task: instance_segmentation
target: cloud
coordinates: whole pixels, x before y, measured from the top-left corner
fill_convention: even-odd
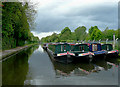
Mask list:
[[[58,31],[60,31],[66,27],[69,27],[73,32],[77,27],[82,26],[86,26],[88,30],[91,26],[98,26],[99,29],[103,30],[107,27],[109,27],[111,29],[117,29],[118,27],[118,0],[39,0],[39,5],[37,9],[38,12],[37,15],[35,22],[36,22],[36,28],[35,33],[36,31],[41,38],[43,34],[44,33],[49,32],[46,34],[51,34],[51,32]],[[36,0],[32,0],[34,1]]]
[[[52,33],[56,33],[59,34],[60,32],[59,31],[49,32],[41,32],[39,33],[35,31],[30,31],[32,32],[34,36],[38,36],[40,40],[43,36],[44,37],[54,34]]]

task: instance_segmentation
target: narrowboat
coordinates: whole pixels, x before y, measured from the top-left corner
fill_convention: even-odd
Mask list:
[[[75,55],[75,54],[71,52],[71,48],[70,44],[64,43],[55,43],[53,44],[49,44],[48,46],[48,50],[47,48],[48,54],[49,52],[51,56],[52,54],[53,59],[56,61],[64,63],[69,63],[73,62],[73,58]]]
[[[118,57],[119,52],[117,51],[119,50],[113,50],[113,48],[112,44],[102,44],[102,50],[106,50],[107,52],[107,57],[114,57],[112,56],[117,57]]]
[[[49,43],[44,43],[42,47],[43,47],[44,50],[47,50],[48,46]]]
[[[76,44],[75,46],[74,44],[71,50],[71,53],[72,51],[75,55],[75,62],[77,59],[77,61],[81,60],[85,60],[92,61],[92,56],[93,58],[94,54],[95,53],[89,52],[89,48],[87,44]]]
[[[89,43],[89,51],[94,53],[94,58],[100,58],[98,57],[102,58],[106,58],[107,52],[106,50],[102,50],[102,47],[100,43]]]

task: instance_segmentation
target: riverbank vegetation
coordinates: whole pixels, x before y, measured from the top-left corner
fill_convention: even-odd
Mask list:
[[[37,13],[36,12],[32,4],[29,4],[29,2],[6,2],[2,3],[2,28],[2,32],[1,31],[0,33],[2,33],[2,51],[3,50],[17,47],[18,46],[24,46],[26,44],[39,43],[39,38],[34,36],[31,32],[30,29],[33,27],[34,21],[35,16],[33,16]]]
[[[107,39],[109,40],[113,40],[113,34],[115,34],[115,38],[116,38],[120,39],[120,36],[118,34],[118,30],[120,30],[120,29],[117,30],[113,29],[109,29],[108,26],[106,29],[102,31],[96,26],[92,26],[91,29],[90,27],[87,33],[87,28],[85,26],[81,26],[77,28],[73,31],[75,32],[70,32],[72,31],[68,28],[70,27],[66,27],[61,31],[62,32],[58,34],[54,33],[52,35],[45,37],[44,36],[41,40],[41,42],[45,43],[54,42],[76,42],[85,41],[89,41],[87,40],[94,41],[92,40],[98,41],[100,40],[105,41]]]

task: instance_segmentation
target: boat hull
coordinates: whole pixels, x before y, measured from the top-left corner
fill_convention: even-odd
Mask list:
[[[74,56],[72,55],[68,55],[68,54],[60,56],[57,56],[57,54],[55,54],[50,50],[48,49],[47,51],[49,55],[50,55],[52,60],[63,63],[72,63],[73,61]]]
[[[94,55],[93,60],[102,59],[106,59],[107,53],[107,51],[97,51],[92,53],[94,53]]]
[[[46,50],[48,50],[46,49],[48,48],[43,46],[43,49]]]
[[[118,54],[120,53],[116,52],[115,53],[111,53],[107,54],[107,58],[118,58]]]
[[[54,56],[54,59],[59,62],[64,63],[72,63],[73,61],[73,56],[69,55],[65,55],[63,56]]]
[[[75,62],[83,62],[83,61],[87,62],[91,62],[93,59],[93,57],[89,55],[85,55],[87,56],[75,56],[74,61]]]

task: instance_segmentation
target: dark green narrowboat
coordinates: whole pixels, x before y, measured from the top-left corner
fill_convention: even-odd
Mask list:
[[[113,50],[113,48],[112,44],[102,44],[102,50],[106,50],[107,52],[107,56],[110,57],[114,56],[117,57],[119,53],[118,50]]]
[[[94,56],[94,53],[90,52],[89,53],[89,48],[87,44],[76,44],[76,46],[75,44],[71,50],[71,53],[72,51],[75,55],[75,60],[82,60],[80,59],[86,60],[87,58],[88,61],[92,61],[92,56]]]
[[[54,60],[60,62],[65,63],[69,63],[73,62],[73,58],[75,55],[75,54],[71,52],[71,46],[69,44],[65,43],[51,43],[53,44],[49,44],[48,47],[47,51],[53,56]]]

